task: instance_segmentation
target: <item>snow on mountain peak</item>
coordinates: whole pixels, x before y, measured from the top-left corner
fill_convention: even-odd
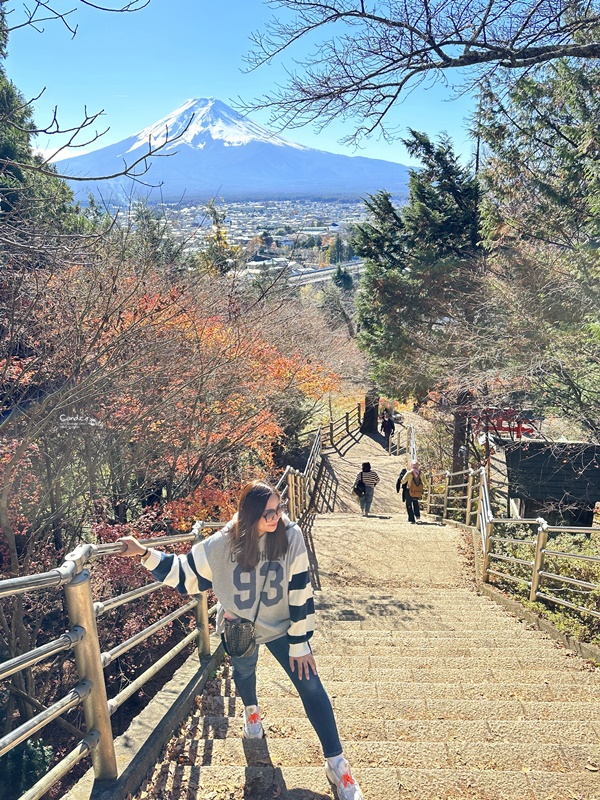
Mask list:
[[[237,146],[247,144],[252,141],[259,141],[282,147],[290,147],[302,150],[311,149],[286,140],[240,114],[218,99],[212,98],[189,99],[178,108],[152,125],[135,134],[133,143],[126,152],[130,152],[140,147],[147,147],[150,139],[154,148],[163,144],[168,137],[174,143],[166,146],[166,150],[175,149],[184,144],[196,149],[202,149],[209,139],[220,141],[226,146]]]

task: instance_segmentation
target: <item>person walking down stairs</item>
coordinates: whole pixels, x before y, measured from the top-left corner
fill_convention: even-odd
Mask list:
[[[355,488],[361,480],[365,486],[365,490],[363,495],[359,497],[362,516],[368,518],[374,495],[374,490],[380,479],[376,471],[372,470],[370,462],[363,462],[361,471],[357,476],[354,484]]]
[[[387,413],[389,412],[384,412],[382,420],[380,429],[385,438],[385,449],[388,450],[389,448],[389,441],[390,437],[394,434],[395,430],[395,426],[393,418]]]
[[[406,491],[404,495],[408,516],[409,523],[414,524],[420,521],[420,511],[419,500],[423,494],[423,482],[418,462],[413,460],[410,464],[410,469],[402,479],[402,484],[406,486]]]
[[[144,546],[133,537],[125,537],[119,540],[127,545],[124,556],[141,555],[143,565],[159,580],[183,593],[194,595],[212,588],[218,600],[216,625],[231,659],[235,688],[244,705],[243,738],[262,740],[264,733],[256,686],[256,668],[261,644],[265,645],[289,677],[298,692],[308,718],[320,741],[325,759],[325,775],[335,792],[338,800],[365,800],[344,756],[330,699],[321,682],[309,641],[314,630],[314,604],[307,551],[301,529],[283,514],[285,506],[278,491],[265,482],[253,481],[242,490],[236,515],[222,530],[194,544],[190,552],[183,555],[166,554]],[[234,649],[226,631],[237,626],[228,624],[227,620],[243,623],[253,629],[238,653]]]

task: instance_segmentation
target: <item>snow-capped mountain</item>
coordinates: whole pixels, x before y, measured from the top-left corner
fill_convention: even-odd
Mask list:
[[[224,146],[236,146],[245,145],[253,141],[258,141],[281,147],[291,147],[303,150],[310,149],[300,145],[289,142],[248,119],[215,98],[195,100],[188,100],[180,107],[154,124],[136,134],[134,143],[127,152],[132,152],[141,148],[147,148],[150,139],[155,146],[163,145],[167,138],[176,140],[166,145],[165,152],[178,149],[183,145],[203,150],[208,140],[222,141]]]
[[[190,100],[154,124],[117,143],[86,154],[57,161],[59,173],[76,177],[99,177],[116,173],[144,156],[150,144],[153,149],[165,145],[154,158],[148,160],[148,171],[142,175],[144,164],[135,167],[139,180],[121,176],[107,181],[71,182],[77,198],[83,201],[91,193],[113,202],[126,202],[133,196],[149,196],[152,201],[203,200],[216,196],[228,199],[316,196],[359,196],[385,189],[395,194],[406,194],[409,168],[397,163],[357,156],[337,155],[290,142],[247,118],[215,98]]]

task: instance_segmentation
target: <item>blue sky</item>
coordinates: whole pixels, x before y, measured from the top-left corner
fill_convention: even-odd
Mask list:
[[[249,102],[285,80],[285,67],[292,67],[291,54],[246,75],[243,58],[250,48],[249,33],[262,27],[273,12],[263,0],[151,0],[149,6],[132,14],[111,14],[87,8],[75,0],[56,0],[53,5],[63,11],[76,9],[69,17],[70,24],[79,26],[75,37],[58,21],[42,23],[42,34],[29,27],[14,31],[10,36],[6,72],[28,100],[44,92],[34,105],[37,126],[49,125],[56,106],[61,127],[73,127],[82,120],[85,108],[89,114],[104,111],[95,129],[111,129],[89,150],[114,143],[157,121],[188,99],[213,96],[233,106],[238,97]],[[418,88],[399,105],[391,118],[399,136],[404,136],[409,126],[435,137],[445,130],[452,138],[457,152],[467,159],[473,148],[466,131],[467,118],[474,108],[472,96],[454,98],[451,89],[438,86]],[[352,129],[352,122],[333,124],[319,134],[309,127],[284,131],[284,137],[302,144],[339,153],[363,155],[414,165],[400,141],[389,144],[376,135],[363,142],[360,152],[338,141]],[[22,4],[11,3],[10,26],[23,17]],[[56,140],[42,135],[36,144],[41,148],[50,148]],[[255,113],[250,116],[263,125],[267,124],[267,113]],[[295,50],[299,56],[308,43]]]

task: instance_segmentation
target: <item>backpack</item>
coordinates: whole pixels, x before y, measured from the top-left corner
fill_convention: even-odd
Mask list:
[[[363,473],[361,471],[359,479],[356,482],[353,488],[353,491],[359,498],[364,496],[366,492],[366,485],[362,478]]]
[[[424,488],[422,479],[419,475],[418,484],[416,481],[414,475],[413,476],[409,486],[409,493],[410,497],[418,499],[422,497]]]

